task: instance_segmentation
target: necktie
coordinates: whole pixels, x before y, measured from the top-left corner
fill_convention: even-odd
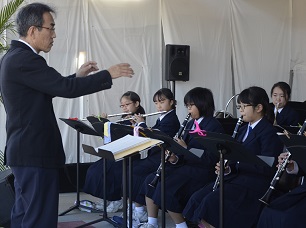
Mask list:
[[[249,132],[248,130],[248,137],[252,131],[253,130],[251,126],[248,127]]]
[[[156,125],[159,125],[160,123],[160,119],[158,118],[156,122]]]

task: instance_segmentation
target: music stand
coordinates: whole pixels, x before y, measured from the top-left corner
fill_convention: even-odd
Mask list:
[[[255,155],[250,153],[245,152],[245,149],[241,143],[239,143],[234,139],[231,136],[219,133],[206,132],[204,137],[202,136],[195,136],[194,139],[198,141],[202,145],[206,148],[208,153],[214,153],[220,157],[220,164],[225,164],[224,163],[224,159],[235,161],[239,161],[253,164],[261,166],[269,166],[265,162]],[[224,166],[220,165],[220,169],[219,173],[220,177],[219,187],[220,191],[219,209],[219,228],[223,228],[224,206]]]
[[[104,138],[104,123],[102,122],[94,122],[96,123],[92,123],[93,128],[94,128],[101,137]]]
[[[191,152],[180,145],[164,132],[154,129],[147,128],[145,129],[140,129],[139,131],[143,133],[146,137],[148,137],[160,140],[164,142],[161,146],[161,199],[162,220],[161,224],[163,228],[165,227],[165,171],[164,173],[165,167],[165,150],[168,150],[173,153],[180,155],[182,155],[190,160],[199,159],[195,154],[191,153]]]
[[[131,187],[132,179],[132,156],[136,154],[132,154],[132,155],[124,158],[122,165],[123,169],[122,173],[123,181],[122,186],[123,184],[123,227],[126,227],[127,223],[127,192],[126,194],[127,188],[126,189],[127,184],[127,158],[129,163],[129,174],[128,178],[129,184],[129,224],[132,224],[132,191]],[[133,136],[133,131],[134,127],[129,125],[124,125],[113,123],[109,125],[112,142],[123,137],[128,134]],[[106,201],[106,184],[105,186],[106,180],[106,159],[113,160],[115,159],[108,153],[105,153],[102,151],[95,152],[97,151],[92,147],[84,144],[82,146],[85,153],[88,153],[102,158],[104,163],[103,171],[104,173],[104,201]],[[91,224],[97,223],[103,221],[107,221],[117,227],[121,226],[120,225],[107,217],[106,207],[106,203],[104,203],[104,207],[103,218],[99,219],[83,225],[78,227],[84,227]],[[98,133],[103,137],[104,135],[104,122],[96,122],[92,124]]]
[[[61,120],[71,127],[77,131],[77,154],[76,173],[76,178],[77,198],[74,205],[65,211],[59,214],[59,216],[65,215],[67,213],[75,209],[82,208],[97,212],[99,212],[99,211],[89,207],[80,204],[80,200],[79,181],[79,174],[80,154],[80,133],[97,136],[99,136],[99,135],[93,128],[79,120],[74,118],[67,119],[63,118],[58,118]]]
[[[126,227],[127,223],[127,193],[127,178],[126,171],[127,167],[126,164],[128,158],[130,163],[129,165],[130,167],[129,177],[129,181],[131,181],[132,169],[131,171],[132,163],[132,156],[133,156],[140,151],[162,143],[162,141],[152,139],[141,144],[133,143],[129,145],[131,146],[125,145],[127,140],[131,142],[135,142],[139,141],[134,139],[141,139],[138,137],[129,136],[131,137],[127,139],[122,137],[123,141],[119,139],[117,143],[113,142],[112,150],[106,150],[106,148],[112,144],[110,143],[104,146],[98,148],[98,152],[90,146],[82,145],[85,152],[91,154],[111,160],[116,161],[123,159],[123,164],[122,162],[123,169],[122,174],[123,180],[122,178],[123,186],[123,227]],[[132,224],[132,213],[131,202],[132,204],[131,197],[131,182],[129,184],[130,188],[129,197],[130,209],[129,220],[131,226]],[[123,149],[121,153],[116,153],[122,150],[118,150],[118,144],[123,145]],[[115,156],[119,154],[119,158]]]
[[[89,116],[85,118],[92,124],[96,123],[97,122],[103,123],[104,124],[105,122],[109,122],[109,120],[105,118],[93,116]]]

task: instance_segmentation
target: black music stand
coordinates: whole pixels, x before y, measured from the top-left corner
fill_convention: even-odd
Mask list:
[[[76,178],[77,198],[74,205],[65,211],[59,214],[59,216],[65,215],[67,213],[75,209],[82,208],[87,209],[93,211],[99,212],[99,211],[89,207],[80,204],[80,200],[79,181],[79,174],[80,154],[80,133],[97,136],[99,136],[99,134],[91,127],[83,122],[79,120],[74,118],[68,119],[62,118],[58,118],[63,121],[68,125],[73,128],[77,131],[77,154],[76,173]]]
[[[224,164],[224,159],[235,161],[239,161],[253,164],[261,166],[269,166],[265,162],[255,155],[245,152],[245,149],[241,143],[239,143],[234,139],[231,136],[219,133],[207,132],[205,136],[195,136],[194,138],[207,149],[207,152],[212,153],[218,154],[220,158],[220,164]],[[219,214],[219,228],[223,228],[224,204],[224,166],[221,165],[220,168],[220,184],[219,182],[220,187]]]
[[[127,147],[126,151],[129,151],[129,154],[124,155],[120,160],[123,159],[122,168],[123,166],[123,174],[122,172],[123,180],[122,178],[123,186],[123,222],[122,226],[125,227],[127,226],[127,193],[127,176],[126,172],[127,166],[127,159],[129,159],[129,188],[130,186],[129,193],[129,206],[130,204],[129,213],[129,224],[132,225],[132,211],[131,202],[132,204],[131,196],[132,190],[131,186],[132,166],[132,157],[142,150],[156,145],[162,142],[158,140],[152,140],[147,144],[143,144],[143,146],[139,145],[141,149],[136,145],[135,147],[131,148]],[[116,150],[112,152],[110,151],[104,150],[99,148],[97,152],[93,147],[82,144],[83,148],[86,153],[92,154],[103,158],[108,159],[113,161],[118,161],[118,159],[116,160],[113,154]],[[92,224],[97,222],[97,220],[95,221],[86,225]],[[116,224],[117,226],[119,225],[114,222],[112,223]],[[104,193],[105,195],[105,190]]]
[[[123,159],[122,168],[123,166],[123,174],[122,172],[123,180],[123,227],[127,227],[127,188],[126,190],[127,182],[127,158],[129,163],[129,174],[128,178],[129,184],[129,224],[132,224],[132,184],[132,157],[134,154]],[[133,126],[117,124],[112,122],[109,127],[109,131],[111,135],[111,140],[114,141],[118,139],[123,137],[128,134],[133,136],[133,131],[134,127]],[[88,153],[97,156],[101,157],[103,160],[103,166],[104,178],[103,176],[104,185],[103,189],[104,193],[104,201],[106,200],[106,184],[105,186],[106,180],[106,159],[113,160],[114,158],[108,153],[104,153],[101,151],[96,152],[94,148],[90,146],[82,144],[82,146],[85,153]],[[107,221],[112,224],[116,227],[120,227],[120,225],[114,221],[108,218],[106,210],[106,203],[104,202],[104,207],[103,216],[102,218],[83,225],[78,228],[83,227],[103,221]],[[100,136],[104,136],[104,122],[94,122],[92,124],[94,128],[98,132]]]
[[[104,123],[102,122],[94,122],[96,123],[92,123],[93,128],[95,129],[102,138],[104,138]]]
[[[92,124],[98,122],[99,122],[104,124],[105,122],[109,122],[109,120],[105,118],[93,116],[89,116],[85,118]]]
[[[191,152],[180,145],[164,132],[154,129],[147,128],[145,129],[140,129],[139,131],[146,137],[148,137],[160,140],[164,142],[161,147],[161,199],[162,221],[161,226],[162,224],[162,228],[166,227],[165,226],[165,171],[164,173],[165,167],[165,150],[168,150],[173,153],[180,155],[182,155],[190,160],[199,159],[195,154],[191,153]]]

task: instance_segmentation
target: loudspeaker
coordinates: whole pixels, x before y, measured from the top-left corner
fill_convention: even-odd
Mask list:
[[[8,227],[10,226],[10,222],[11,210],[13,206],[15,198],[14,187],[14,177],[10,169],[8,169],[0,172],[0,203],[1,207],[0,214],[0,226],[3,227]]]
[[[188,45],[175,45],[168,44],[166,47],[165,69],[165,80],[170,81],[189,81],[189,74],[190,52],[190,46]]]

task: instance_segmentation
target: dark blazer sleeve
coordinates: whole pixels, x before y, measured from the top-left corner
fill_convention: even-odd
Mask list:
[[[180,127],[180,123],[176,114],[175,110],[173,110],[164,117],[161,121],[157,121],[155,125],[151,128],[156,129],[158,129],[163,132],[170,136],[170,137],[174,137],[175,135],[178,131]]]

